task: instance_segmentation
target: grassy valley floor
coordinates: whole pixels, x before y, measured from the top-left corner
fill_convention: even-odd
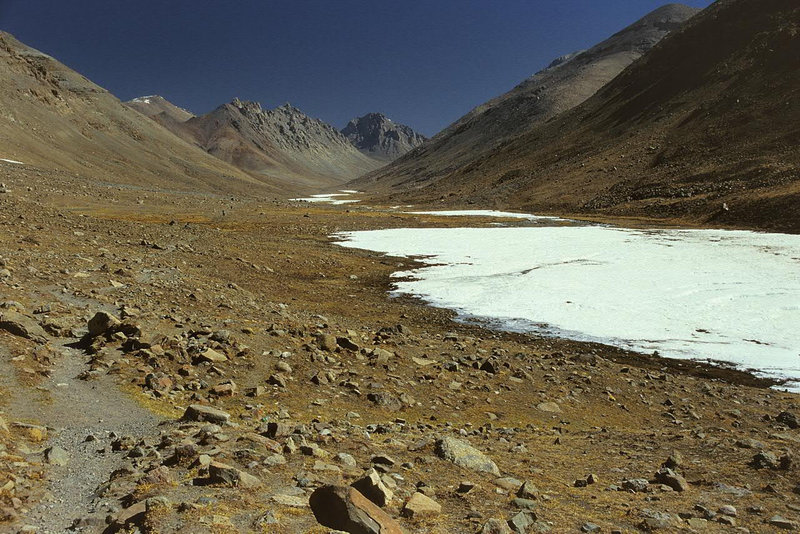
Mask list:
[[[83,183],[73,175],[0,162],[0,175],[9,192],[0,195],[0,357],[4,378],[0,386],[0,530],[14,532],[26,525],[41,532],[61,532],[74,523],[85,532],[330,532],[318,523],[308,505],[309,494],[322,483],[350,484],[375,467],[384,496],[393,495],[382,508],[410,533],[498,532],[488,520],[509,521],[528,532],[751,531],[798,530],[800,505],[793,452],[800,442],[797,396],[769,389],[769,383],[737,371],[649,357],[599,345],[495,332],[453,322],[453,313],[387,295],[391,273],[412,262],[335,246],[329,236],[338,231],[396,227],[461,225],[447,218],[402,214],[356,205],[322,206],[263,199],[179,193]],[[490,458],[497,470],[455,465],[440,449],[445,436],[467,442]],[[417,492],[432,498],[442,509],[416,511],[405,503]],[[203,423],[188,406],[210,406],[221,412]],[[102,310],[123,321],[109,320],[87,332],[87,322]],[[80,427],[78,414],[92,418]]]

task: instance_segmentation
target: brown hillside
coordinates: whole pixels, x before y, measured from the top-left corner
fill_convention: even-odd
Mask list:
[[[584,104],[519,137],[451,173],[444,181],[402,195],[414,201],[444,199],[534,210],[679,218],[687,222],[744,226],[800,232],[800,126],[800,44],[800,4],[787,0],[720,0],[663,41]]]
[[[14,160],[44,168],[66,170],[86,179],[108,183],[151,186],[168,189],[215,191],[276,191],[275,186],[258,180],[182,141],[152,121],[125,106],[110,93],[52,58],[19,42],[8,33],[0,32],[0,111],[0,157]]]
[[[481,155],[537,125],[583,102],[670,32],[677,29],[699,10],[684,5],[668,4],[654,11],[602,42],[587,50],[566,55],[553,61],[549,67],[528,78],[510,91],[477,107],[419,148],[389,165],[357,181],[357,187],[368,186],[375,181],[381,189],[393,186],[414,187],[432,182],[475,160]]]

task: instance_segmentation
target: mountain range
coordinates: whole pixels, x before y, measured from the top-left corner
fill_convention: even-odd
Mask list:
[[[668,4],[654,11],[588,50],[575,52],[557,58],[546,68],[528,78],[506,93],[478,106],[436,135],[424,147],[380,170],[359,180],[356,184],[360,187],[373,182],[380,182],[381,188],[416,187],[434,182],[461,167],[467,165],[505,142],[583,102],[661,40],[664,36],[678,28],[700,10],[679,4]]]
[[[365,190],[374,202],[486,206],[585,216],[644,216],[698,224],[732,225],[791,231],[800,231],[800,168],[797,89],[800,63],[795,44],[800,25],[800,7],[788,0],[720,0],[702,12],[676,3],[663,6],[588,50],[565,54],[506,93],[480,105],[430,139],[375,112],[352,120],[342,131],[287,104],[268,110],[257,103],[236,99],[198,116],[155,95],[137,98],[123,105],[115,96],[52,58],[0,32],[1,101],[0,134],[6,156],[104,182],[146,184],[157,187],[290,195],[341,187]]]
[[[793,232],[800,231],[800,103],[797,98],[800,85],[800,59],[796,40],[800,30],[800,4],[784,0],[720,0],[668,35],[582,103],[545,121],[535,121],[522,131],[468,155],[446,147],[470,121],[463,120],[389,166],[354,182],[356,187],[373,189],[391,203],[434,202],[447,205],[472,204],[586,216],[644,216],[690,223],[750,227]],[[561,69],[575,62],[578,56],[555,67]],[[668,13],[689,12],[669,5]]]
[[[259,179],[279,182],[286,192],[309,191],[334,187],[381,166],[423,142],[425,138],[407,126],[395,123],[379,113],[371,113],[351,121],[341,132],[325,122],[307,115],[297,108],[288,103],[273,109],[263,109],[259,103],[235,99],[204,115],[196,116],[159,96],[138,97],[125,104],[146,115],[191,144]]]

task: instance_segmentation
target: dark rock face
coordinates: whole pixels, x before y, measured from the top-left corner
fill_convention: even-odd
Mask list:
[[[427,139],[406,125],[398,124],[380,113],[370,113],[361,117],[351,120],[341,132],[345,136],[363,153],[378,159],[393,160],[422,144]]]
[[[403,530],[395,520],[355,489],[350,487],[328,485],[319,488],[312,493],[309,504],[318,522],[324,526],[355,534],[404,534]]]

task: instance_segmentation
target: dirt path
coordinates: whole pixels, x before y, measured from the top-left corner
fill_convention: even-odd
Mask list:
[[[55,364],[50,379],[34,390],[16,383],[7,350],[0,344],[0,374],[3,387],[12,393],[5,404],[8,417],[36,421],[53,429],[49,440],[43,448],[56,446],[66,450],[70,458],[65,466],[50,466],[47,496],[27,516],[26,523],[37,527],[40,534],[69,532],[75,520],[83,519],[95,512],[99,512],[94,520],[86,522],[80,532],[100,532],[104,527],[102,521],[111,506],[96,494],[98,486],[107,480],[111,472],[122,466],[122,456],[110,452],[113,433],[138,438],[155,433],[159,419],[118,389],[110,376],[87,381],[76,378],[86,367],[86,356],[79,350],[62,346],[63,355]],[[87,441],[87,436],[94,436],[94,440]]]

